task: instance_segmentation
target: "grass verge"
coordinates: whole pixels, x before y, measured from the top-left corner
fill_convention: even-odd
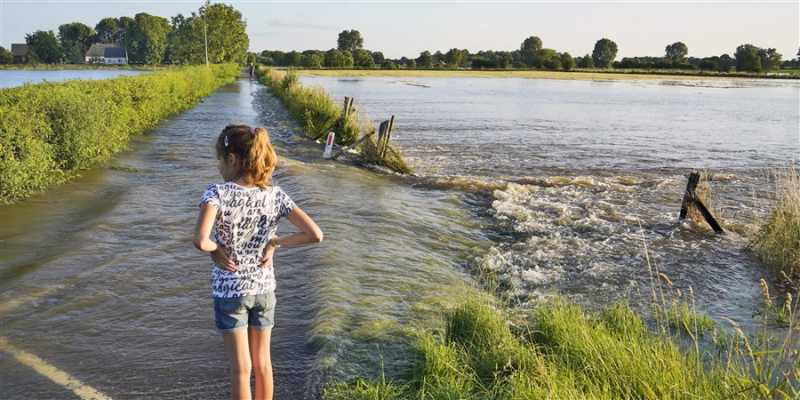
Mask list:
[[[300,84],[297,72],[293,70],[283,71],[268,68],[258,71],[259,81],[267,85],[271,93],[281,100],[291,115],[300,125],[306,137],[313,140],[321,138],[326,132],[331,131],[336,132],[335,141],[340,146],[348,146],[353,144],[365,134],[376,129],[367,121],[359,120],[359,115],[357,111],[344,115],[342,108],[336,104],[328,92],[322,86],[305,87]],[[376,135],[372,135],[356,147],[363,163],[385,167],[402,174],[409,174],[413,172],[405,161],[399,148],[390,144],[385,156],[380,156],[376,142]]]
[[[131,137],[154,126],[169,116],[190,108],[222,84],[230,82],[240,75],[239,66],[231,64],[183,68],[134,76],[124,76],[106,80],[84,81],[77,80],[55,83],[49,82],[0,90],[0,202],[8,203],[29,196],[34,192],[69,180],[77,170],[83,170],[106,162],[113,153],[126,149]]]

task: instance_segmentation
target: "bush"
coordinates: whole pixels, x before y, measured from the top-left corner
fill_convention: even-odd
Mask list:
[[[65,182],[78,170],[87,169],[105,162],[115,153],[126,148],[131,137],[157,124],[168,116],[189,108],[222,84],[233,81],[240,73],[238,66],[232,64],[207,67],[191,67],[161,72],[96,81],[71,81],[59,83],[44,83],[0,90],[0,201],[7,202],[28,196],[51,185]]]

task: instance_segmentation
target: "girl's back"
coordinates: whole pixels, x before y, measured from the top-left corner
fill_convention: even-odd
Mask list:
[[[272,266],[260,268],[260,260],[264,256],[269,239],[275,235],[279,220],[291,212],[295,205],[289,196],[278,186],[270,186],[264,189],[257,187],[244,187],[232,182],[209,185],[200,202],[212,204],[218,209],[213,239],[225,248],[228,255],[240,268],[234,272],[215,266],[212,273],[212,288],[214,297],[226,298],[265,293],[274,291],[276,285]]]

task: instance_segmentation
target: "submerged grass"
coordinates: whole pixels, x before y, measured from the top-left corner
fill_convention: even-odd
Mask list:
[[[306,137],[313,140],[321,138],[326,132],[331,131],[335,132],[335,143],[341,146],[348,146],[353,144],[364,135],[375,130],[369,121],[359,120],[359,115],[357,111],[344,115],[342,108],[336,104],[328,92],[322,86],[305,87],[300,84],[296,70],[281,71],[268,68],[258,71],[259,80],[269,86],[271,92],[282,101],[292,116],[301,126]],[[388,150],[385,156],[380,156],[376,140],[377,135],[373,135],[357,146],[362,162],[385,167],[402,174],[409,174],[413,172],[405,161],[400,150],[395,146],[389,145]]]

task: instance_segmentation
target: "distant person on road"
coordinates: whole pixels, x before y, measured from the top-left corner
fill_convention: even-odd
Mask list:
[[[233,399],[251,399],[250,372],[255,370],[255,398],[260,399],[273,399],[273,383],[270,350],[271,329],[274,325],[275,293],[276,283],[273,266],[273,256],[276,248],[322,242],[323,233],[310,217],[296,205],[284,190],[272,183],[272,176],[276,163],[276,155],[272,147],[266,129],[242,125],[228,125],[220,134],[216,142],[218,168],[224,182],[210,185],[202,196],[193,242],[200,251],[209,252],[214,264],[211,278],[216,328],[221,333],[230,361]],[[276,236],[278,221],[283,217],[289,220],[300,232],[282,236]]]
[[[249,70],[249,72],[250,80],[254,79],[253,78],[254,70],[255,68],[253,63],[250,63]]]

